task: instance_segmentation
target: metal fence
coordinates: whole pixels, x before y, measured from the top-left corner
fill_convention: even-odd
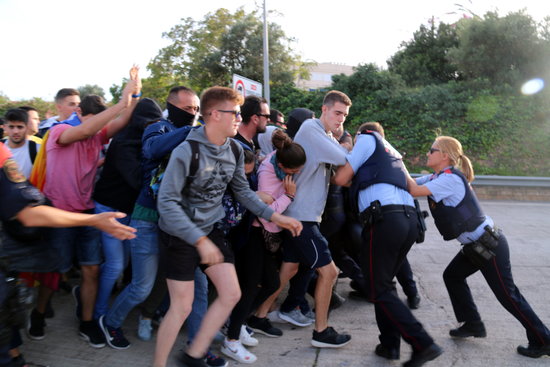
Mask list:
[[[480,175],[475,177],[475,179],[472,183],[472,185],[487,186],[505,186],[528,187],[541,187],[550,188],[550,177],[532,177],[512,176]],[[422,174],[411,174],[412,177],[418,177],[422,176]]]

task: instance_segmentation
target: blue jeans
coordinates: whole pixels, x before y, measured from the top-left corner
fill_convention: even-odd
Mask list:
[[[101,264],[102,258],[101,254],[100,235],[100,231],[93,227],[86,226],[65,228],[52,228],[52,240],[53,246],[58,252],[60,259],[59,272],[64,273],[69,271],[73,266],[73,258],[77,255],[78,263],[82,266],[97,265]]]
[[[199,330],[202,320],[208,308],[208,283],[207,276],[202,271],[199,266],[195,268],[194,288],[194,298],[192,306],[192,310],[187,319],[188,343],[191,343]]]
[[[136,306],[145,300],[153,287],[158,266],[158,227],[156,222],[151,222],[139,220],[131,220],[130,225],[137,229],[137,238],[130,240],[130,253],[132,265],[132,278],[131,282],[118,296],[115,300],[111,308],[107,313],[105,317],[105,323],[110,326],[116,328],[121,327],[129,312]]]
[[[106,314],[109,308],[109,302],[113,287],[127,265],[130,254],[130,240],[121,241],[104,232],[101,232],[101,241],[104,260],[100,267],[98,290],[94,311],[94,319],[99,319],[99,317]],[[95,201],[95,213],[112,212],[117,210],[101,204]],[[130,223],[130,215],[117,220],[121,223],[127,225]]]

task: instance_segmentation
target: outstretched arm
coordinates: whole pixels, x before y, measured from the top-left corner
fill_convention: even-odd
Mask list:
[[[414,197],[424,196],[428,196],[432,195],[432,194],[428,187],[424,185],[418,185],[414,179],[409,175],[407,175],[408,190],[410,194]]]
[[[332,183],[339,186],[349,186],[350,183],[354,175],[354,171],[349,162],[346,162],[346,164],[337,168],[336,173],[331,179],[331,183]]]
[[[113,236],[121,240],[130,239],[135,238],[136,229],[121,224],[115,219],[125,217],[125,213],[115,212],[106,212],[93,215],[89,214],[75,213],[44,205],[40,205],[35,207],[29,206],[26,207],[17,214],[16,218],[26,226],[35,227],[63,227],[86,226],[92,226]]]

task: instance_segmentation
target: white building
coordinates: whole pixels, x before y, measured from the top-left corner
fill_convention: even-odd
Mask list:
[[[319,63],[310,68],[310,78],[309,80],[298,78],[296,82],[296,86],[301,89],[312,90],[322,89],[331,85],[333,75],[344,74],[348,76],[354,73],[353,66],[334,63]]]

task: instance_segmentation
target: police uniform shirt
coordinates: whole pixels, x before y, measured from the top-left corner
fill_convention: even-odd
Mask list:
[[[390,205],[406,205],[414,207],[414,202],[412,197],[407,191],[390,184],[381,183],[374,184],[360,191],[358,197],[358,207],[360,212],[366,209],[372,201],[379,200],[381,206]],[[375,137],[371,135],[362,134],[358,136],[352,151],[346,157],[355,175],[359,169],[371,156],[374,153],[376,145]],[[398,152],[384,139],[385,148],[392,151],[396,156],[401,157],[400,153]]]
[[[452,173],[442,172],[444,173],[424,176],[416,179],[417,184],[426,186],[432,194],[430,196],[434,201],[439,202],[442,200],[444,205],[452,207],[456,207],[463,199],[465,195],[465,187],[462,180],[459,176]],[[494,224],[493,219],[486,215],[486,220],[481,224],[472,232],[465,232],[458,236],[457,240],[463,244],[472,242],[478,239],[485,232],[484,228],[487,224],[493,228]]]

